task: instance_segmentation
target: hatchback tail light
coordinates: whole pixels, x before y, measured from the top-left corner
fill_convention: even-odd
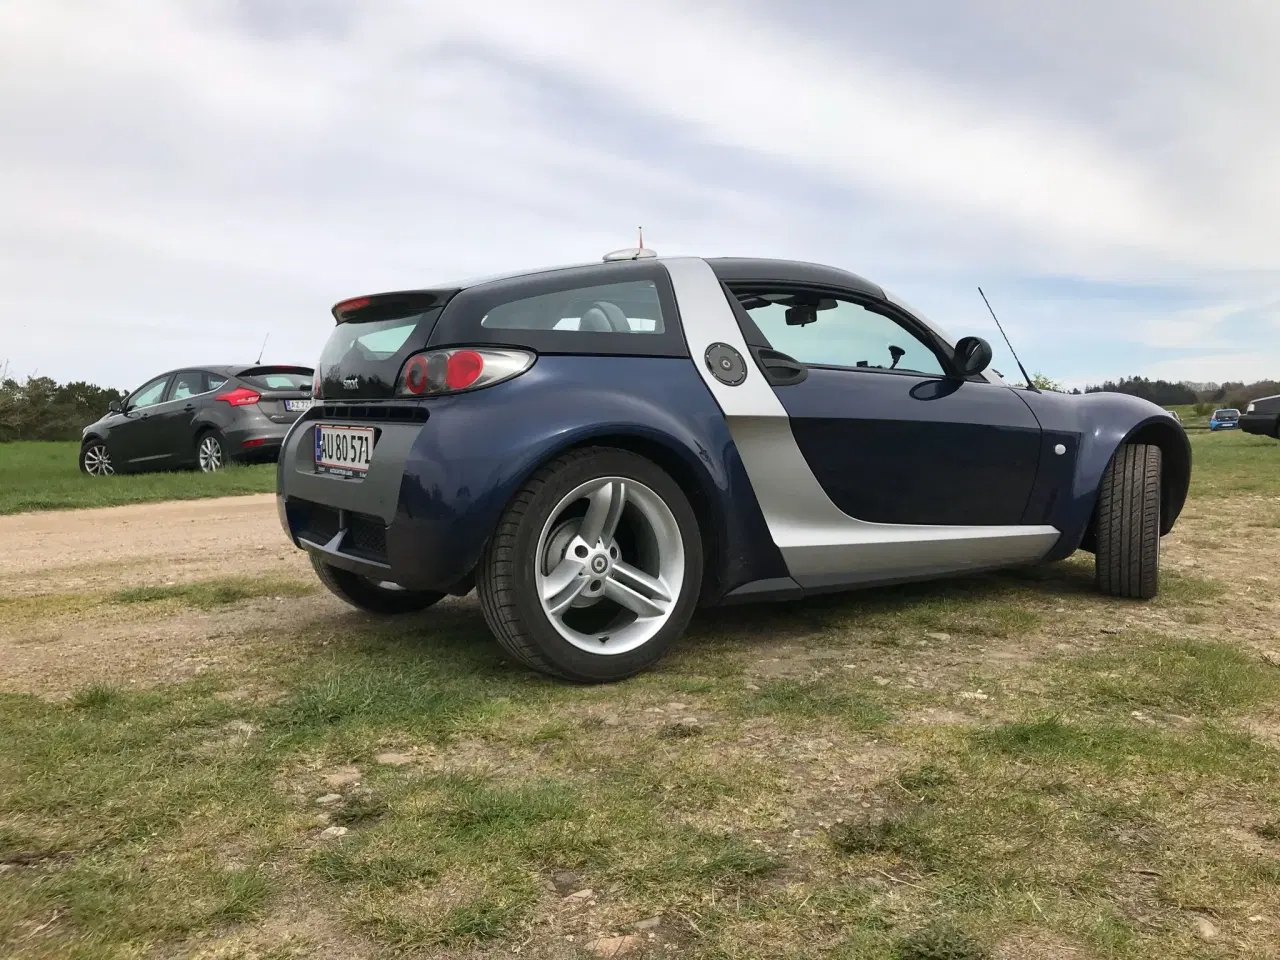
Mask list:
[[[222,401],[226,402],[233,406],[239,406],[259,403],[260,398],[260,394],[246,387],[239,387],[231,391],[217,395],[216,399]]]
[[[318,400],[321,396],[321,385],[322,381],[320,369],[318,365],[313,374],[313,378],[311,388],[311,397]]]
[[[410,357],[402,367],[396,393],[401,396],[421,397],[445,395],[480,389],[512,378],[526,371],[536,359],[536,355],[529,351],[506,348],[472,347],[461,347],[427,351]]]

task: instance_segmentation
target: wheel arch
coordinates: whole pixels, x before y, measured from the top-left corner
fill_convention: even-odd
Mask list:
[[[1163,418],[1153,418],[1134,426],[1111,448],[1093,485],[1092,508],[1090,519],[1080,546],[1084,550],[1094,551],[1096,547],[1097,515],[1098,497],[1107,466],[1123,446],[1133,444],[1145,444],[1157,446],[1161,452],[1161,536],[1168,534],[1172,529],[1185,504],[1190,482],[1192,455],[1190,446],[1183,427]]]
[[[614,428],[576,434],[542,451],[519,476],[507,504],[537,471],[564,454],[591,447],[607,447],[625,450],[651,461],[671,477],[688,499],[698,525],[703,555],[702,598],[705,603],[719,597],[723,588],[723,518],[716,482],[706,464],[678,440],[651,430]]]

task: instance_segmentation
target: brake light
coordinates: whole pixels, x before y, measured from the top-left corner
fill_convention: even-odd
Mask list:
[[[409,357],[402,370],[397,389],[398,395],[419,397],[444,395],[483,388],[512,378],[526,371],[536,359],[536,355],[529,351],[506,348],[469,347],[432,350]]]
[[[246,448],[260,446],[266,443],[266,438],[257,438],[243,441],[241,446]]]
[[[231,391],[218,395],[215,399],[227,402],[233,406],[239,406],[259,403],[260,398],[260,394],[246,387],[239,387]]]
[[[371,298],[367,296],[348,299],[335,305],[332,310],[333,315],[341,321],[348,315],[369,305]]]

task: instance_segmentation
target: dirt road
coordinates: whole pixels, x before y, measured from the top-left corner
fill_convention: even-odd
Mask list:
[[[176,501],[82,510],[32,513],[0,517],[0,597],[113,589],[165,582],[180,583],[222,576],[272,574],[286,575],[310,572],[305,557],[288,542],[277,519],[274,495],[251,495],[199,500]]]

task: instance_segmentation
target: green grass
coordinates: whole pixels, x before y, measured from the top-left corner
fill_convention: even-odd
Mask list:
[[[275,485],[275,466],[270,464],[236,466],[208,475],[195,471],[183,471],[126,475],[99,478],[81,474],[78,465],[79,445],[73,442],[18,442],[0,443],[0,514],[40,510],[115,506],[123,504],[271,492]]]
[[[1192,467],[1191,496],[1201,501],[1201,505],[1210,508],[1212,499],[1235,495],[1280,496],[1280,441],[1236,431],[1205,432],[1188,434],[1192,449]]]

